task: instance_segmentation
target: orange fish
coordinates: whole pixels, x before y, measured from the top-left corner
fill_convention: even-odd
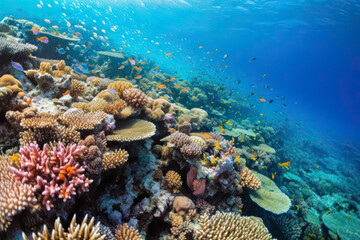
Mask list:
[[[259,99],[261,102],[265,102],[267,101],[263,98]]]
[[[62,94],[64,96],[70,93],[70,90],[68,90]]]
[[[199,46],[199,49],[202,49],[203,47],[204,46]]]
[[[41,74],[45,74],[46,72],[46,70],[45,70],[41,72]]]
[[[153,69],[156,70],[160,68],[159,66],[158,66]]]
[[[205,133],[200,133],[200,134],[208,139],[212,137],[208,134],[206,133]]]
[[[225,134],[225,130],[223,126],[222,125],[218,126],[220,127],[221,133]]]
[[[133,69],[135,69],[137,71],[141,71],[143,69],[140,67],[134,66]]]
[[[38,40],[36,41],[39,41],[43,43],[48,43],[49,41],[50,40],[46,37],[41,37],[36,39]]]
[[[173,54],[172,53],[168,53],[164,56],[173,56]]]
[[[228,68],[227,64],[225,67],[226,68]]]
[[[289,169],[289,168],[291,164],[291,163],[289,160],[288,162],[280,163],[278,163],[279,166],[284,167],[287,169]]]
[[[63,69],[62,71],[60,71],[61,74],[65,74],[64,73]]]
[[[31,98],[27,101],[26,106],[29,106],[31,104],[32,98]]]
[[[166,85],[162,84],[158,85],[156,85],[157,90],[158,89],[161,89],[166,88]]]
[[[126,66],[121,65],[118,69],[120,70],[124,68]]]
[[[134,79],[141,79],[143,77],[141,75],[137,75],[139,76],[134,77]]]
[[[145,62],[141,62],[141,65],[145,65]]]
[[[164,82],[169,82],[171,80],[169,79],[165,79]]]
[[[189,90],[185,88],[181,90],[180,93],[185,92],[189,93]]]

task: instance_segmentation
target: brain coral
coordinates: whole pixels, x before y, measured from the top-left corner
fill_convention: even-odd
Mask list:
[[[122,166],[123,165],[127,162],[129,156],[126,150],[118,149],[120,150],[115,150],[115,152],[113,153],[108,153],[104,154],[102,164],[103,169],[106,170]]]
[[[141,91],[141,90],[133,88],[130,88],[123,91],[123,97],[130,106],[134,108],[140,108],[145,106],[148,100],[146,94]]]
[[[22,92],[23,90],[23,88],[22,83],[11,75],[7,74],[4,74],[0,79],[0,87],[6,87],[13,91],[14,92]]]
[[[207,147],[207,145],[205,141],[201,138],[197,136],[190,136],[190,138],[189,138],[191,142],[196,144],[201,147],[202,150],[204,151]]]
[[[154,124],[150,122],[144,120],[136,119],[132,119],[121,123],[121,125],[117,127],[114,131],[112,135],[108,135],[107,138],[109,141],[128,142],[140,140],[149,138],[155,134],[156,128]]]
[[[208,214],[201,215],[199,222],[200,228],[196,229],[195,240],[226,240],[230,239],[263,240],[271,240],[272,238],[267,229],[260,221],[255,221],[249,217],[244,217],[238,214],[230,213],[220,213],[218,212],[210,218]]]
[[[262,185],[259,189],[255,190],[249,190],[250,198],[261,207],[275,214],[281,214],[287,212],[291,206],[291,202],[288,196],[283,193],[275,184],[272,180],[261,174],[254,171],[253,172],[260,181],[261,181]]]

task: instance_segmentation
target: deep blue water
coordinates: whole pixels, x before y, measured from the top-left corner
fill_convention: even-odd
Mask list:
[[[79,24],[85,26],[90,36],[93,32],[109,37],[110,46],[146,56],[154,60],[166,71],[176,71],[184,78],[190,79],[196,76],[204,76],[204,72],[215,77],[219,84],[223,82],[236,91],[240,89],[242,95],[253,91],[268,101],[274,99],[271,105],[259,106],[260,110],[272,119],[287,118],[292,122],[323,135],[340,141],[359,140],[360,126],[360,43],[360,4],[355,1],[268,1],[147,1],[59,1],[59,5],[52,1],[5,1],[6,8],[0,10],[1,17],[11,15],[17,18],[26,18],[43,25],[45,17],[52,20],[51,24],[64,25],[66,19],[74,25]],[[166,52],[174,53],[174,58],[164,58]],[[273,111],[281,111],[287,115],[276,116]],[[286,97],[283,101],[276,100],[277,95]],[[225,53],[229,55],[225,62],[221,60]],[[249,63],[250,57],[257,57],[256,61]],[[114,26],[118,26],[115,32],[109,30]],[[225,73],[219,71],[218,64],[220,64]],[[232,84],[238,80],[243,82],[239,85]],[[289,107],[285,110],[280,104],[285,104]],[[256,89],[249,86],[255,83]],[[39,3],[43,8],[35,7]],[[265,83],[270,88],[264,89]],[[103,35],[101,28],[106,31]],[[129,45],[124,49],[123,44]]]

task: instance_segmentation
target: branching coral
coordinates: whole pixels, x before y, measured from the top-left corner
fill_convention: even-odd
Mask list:
[[[217,213],[211,217],[206,214],[201,216],[199,222],[200,228],[196,229],[195,240],[220,240],[235,239],[258,240],[271,240],[272,238],[267,229],[264,225],[257,221],[255,221],[249,217],[244,217],[240,215],[232,213]]]
[[[72,80],[71,83],[71,89],[70,94],[71,96],[76,98],[80,96],[84,96],[86,93],[86,84],[80,81],[76,80]]]
[[[130,227],[126,224],[121,225],[117,226],[115,233],[115,236],[117,240],[141,240],[142,238],[140,234],[139,234],[137,230],[132,227]]]
[[[86,113],[79,109],[70,109],[58,118],[61,122],[63,124],[70,127],[74,127],[77,130],[92,130],[108,117],[108,115],[104,112],[100,111],[88,113]]]
[[[102,164],[103,170],[107,170],[119,167],[124,165],[127,161],[129,156],[126,150],[120,149],[119,150],[115,150],[115,152],[114,153],[110,153],[104,154]]]
[[[140,108],[145,106],[148,100],[146,94],[141,91],[141,90],[133,88],[129,88],[125,90],[124,90],[122,95],[125,100],[131,107],[136,108]]]
[[[35,193],[35,188],[29,184],[21,182],[14,177],[11,171],[11,159],[7,156],[2,156],[0,159],[0,184],[1,188],[0,195],[0,231],[6,230],[10,224],[12,220],[13,216],[19,213],[28,207],[32,207],[36,202]]]
[[[56,119],[54,116],[48,116],[46,117],[38,117],[22,119],[21,124],[22,127],[27,128],[37,129],[46,128],[51,128],[55,125],[57,124]]]
[[[64,202],[69,199],[78,192],[79,193],[88,191],[89,185],[92,181],[84,176],[85,165],[81,166],[77,161],[78,156],[82,153],[84,147],[73,145],[69,145],[66,147],[60,143],[50,151],[45,144],[42,151],[36,143],[32,143],[34,144],[26,145],[20,149],[21,156],[20,165],[20,170],[13,167],[11,169],[17,179],[29,184],[36,186],[37,193],[39,193],[39,199],[44,207],[45,206],[48,211],[53,207],[53,204],[58,198],[63,199]]]
[[[172,170],[171,170],[167,172],[165,176],[165,180],[167,184],[167,186],[174,192],[172,193],[177,193],[179,192],[182,185],[181,176],[176,172]]]
[[[78,240],[104,240],[107,235],[100,235],[99,231],[100,225],[100,221],[96,225],[93,217],[88,223],[88,215],[85,216],[81,224],[77,224],[76,219],[76,215],[74,215],[71,222],[66,232],[61,223],[60,218],[57,218],[54,224],[54,229],[50,232],[45,224],[41,233],[32,233],[32,240],[53,240],[57,239]],[[24,232],[22,235],[23,240],[29,240],[29,239]]]
[[[241,171],[240,176],[240,180],[241,180],[240,184],[244,187],[247,187],[251,189],[256,190],[260,188],[261,186],[261,182],[256,176],[256,175],[251,172],[251,170],[246,167]]]

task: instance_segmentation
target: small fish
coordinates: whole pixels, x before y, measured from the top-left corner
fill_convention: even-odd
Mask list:
[[[41,72],[42,75],[46,73],[46,70],[45,70]]]
[[[226,122],[224,123],[231,126],[234,124],[230,121],[230,120]]]
[[[266,84],[265,86],[264,84],[264,88],[266,88],[266,89],[270,87]]]
[[[295,205],[297,209],[298,212],[299,210],[300,209],[298,205]]]
[[[108,89],[109,92],[114,94],[118,94],[118,92],[116,90],[112,89]]]
[[[34,35],[38,35],[39,31],[39,29],[38,28],[34,28],[30,30],[33,34]]]
[[[63,54],[67,53],[66,52],[64,48],[56,48],[56,52],[58,52],[58,53],[63,55]]]
[[[227,59],[228,58],[228,54],[225,54],[223,58],[223,60]]]
[[[286,108],[287,108],[287,105],[286,104],[282,104],[283,107]]]
[[[259,99],[261,102],[265,102],[267,101],[263,98]]]
[[[221,133],[225,134],[225,130],[223,126],[223,125],[218,126],[220,127],[220,129]]]
[[[203,158],[206,159],[207,158],[205,153],[203,153]]]
[[[170,79],[165,79],[164,82],[170,82]]]
[[[263,79],[266,75],[267,74],[263,74],[262,78],[263,76]]]
[[[219,150],[223,150],[220,146],[219,142],[216,142],[215,145],[216,149]]]
[[[141,62],[141,65],[145,65],[146,63],[145,62]]]
[[[141,79],[143,77],[141,75],[137,75],[139,76],[134,77],[134,79]]]
[[[160,68],[159,66],[158,66],[153,69],[156,70]]]
[[[123,66],[122,64],[118,69],[120,70],[125,68],[124,64]]]
[[[14,68],[20,71],[24,71],[24,70],[21,64],[17,62],[13,62],[13,60],[11,63]]]
[[[51,23],[51,21],[47,19],[44,19],[45,22],[49,24]]]
[[[234,144],[235,140],[234,137],[232,137],[232,141]]]
[[[68,90],[61,95],[64,96],[70,93],[70,90]]]
[[[183,89],[178,93],[180,93],[184,92],[189,93],[189,90],[185,88]]]
[[[320,168],[319,164],[318,166],[317,164],[316,168]]]
[[[274,100],[272,99],[267,103],[270,104],[274,102]]]
[[[133,69],[135,69],[137,71],[141,71],[143,69],[140,67],[134,66]]]
[[[272,180],[273,178],[274,180],[275,176],[272,172]]]
[[[169,53],[165,54],[165,56],[173,56],[173,54],[172,53]]]
[[[289,169],[289,168],[291,164],[291,163],[289,160],[288,162],[280,163],[278,163],[279,166],[284,167],[287,169]]]
[[[199,49],[202,49],[203,47],[204,46],[199,46]]]
[[[332,212],[329,210],[326,211],[326,212],[331,214]]]
[[[211,137],[212,136],[207,133],[200,133],[200,134],[208,139],[211,138]]]
[[[267,166],[264,165],[264,167],[267,171]]]
[[[166,85],[162,84],[158,84],[160,85],[156,85],[157,90],[158,89],[161,89],[166,88]]]
[[[26,106],[29,106],[31,104],[32,98],[28,99],[28,100],[26,104]]]
[[[254,62],[256,59],[256,57],[252,57],[254,58],[250,58],[249,61],[250,62]]]
[[[133,67],[135,64],[135,60],[129,58],[128,60]]]
[[[37,41],[44,43],[46,43],[46,45],[49,41],[50,40],[46,37],[40,37],[42,38],[37,38]]]

